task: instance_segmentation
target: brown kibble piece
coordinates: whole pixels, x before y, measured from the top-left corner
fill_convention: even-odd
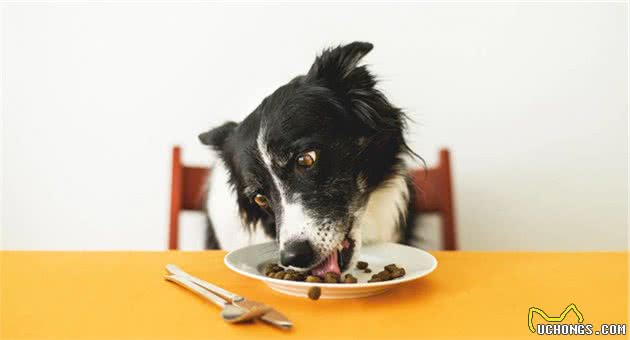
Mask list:
[[[368,283],[377,282],[379,282],[384,281],[379,277],[373,277],[372,279],[368,280]]]
[[[273,264],[271,263],[268,264],[264,266],[262,272],[263,270],[264,275],[268,276],[271,273],[273,268]]]
[[[405,271],[404,268],[398,268],[392,272],[391,273],[391,277],[393,278],[397,278],[401,277],[405,275]]]
[[[265,276],[272,278],[284,280],[297,281],[305,281],[307,274],[299,272],[293,269],[288,269],[284,270],[282,267],[277,264],[272,263],[268,263],[263,267],[262,271]]]
[[[324,275],[324,282],[329,283],[339,283],[339,278],[338,274],[331,272],[329,272]]]
[[[367,268],[368,267],[368,263],[363,261],[358,261],[356,266],[357,268],[362,270]]]
[[[310,275],[308,276],[307,276],[305,281],[307,282],[316,283],[321,283],[322,281],[321,277]]]
[[[375,275],[381,279],[381,280],[386,281],[391,279],[391,275],[389,271],[385,270],[380,272],[379,273]]]
[[[346,274],[344,278],[344,283],[356,283],[358,282],[357,278],[356,278],[350,274]]]
[[[370,273],[373,271],[369,268],[366,268],[364,271],[364,273]]]
[[[313,300],[318,300],[321,295],[321,288],[317,287],[311,287],[308,291],[308,297]]]
[[[390,264],[386,266],[385,265],[384,269],[389,272],[392,272],[399,268],[394,264]]]
[[[282,268],[276,264],[270,263],[266,265],[265,265],[263,269],[263,273],[268,276],[269,276],[270,273],[274,273],[282,270]]]

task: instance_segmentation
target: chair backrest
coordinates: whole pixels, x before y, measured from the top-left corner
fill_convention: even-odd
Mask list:
[[[443,248],[447,250],[456,250],[455,223],[449,154],[448,150],[444,149],[439,152],[439,161],[437,166],[426,170],[420,169],[411,171],[411,175],[416,188],[416,194],[417,200],[416,211],[440,214],[442,221],[442,234]],[[202,167],[194,167],[184,166],[181,161],[181,149],[178,145],[172,149],[172,173],[169,236],[168,248],[172,250],[178,249],[179,221],[179,215],[182,210],[197,211],[203,211],[207,176],[209,175],[210,169]]]
[[[421,169],[411,170],[411,174],[416,190],[416,211],[424,213],[436,213],[440,215],[442,222],[441,230],[442,232],[442,242],[444,250],[457,250],[457,248],[454,206],[453,199],[452,173],[450,163],[450,157],[448,149],[440,149],[438,163],[435,167],[427,169]]]
[[[206,179],[210,172],[209,168],[184,166],[181,161],[181,149],[178,145],[172,148],[172,172],[171,195],[168,248],[172,250],[178,249],[179,229],[179,215],[181,210],[200,211],[204,211],[204,203],[206,183]]]

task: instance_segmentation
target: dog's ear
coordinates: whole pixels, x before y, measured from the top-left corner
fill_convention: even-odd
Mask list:
[[[403,124],[401,111],[391,105],[381,92],[375,88],[376,81],[365,65],[357,66],[359,62],[373,47],[372,43],[362,42],[354,42],[349,44],[326,50],[317,58],[306,76],[307,81],[311,81],[331,89],[340,97],[341,101],[347,105],[357,118],[371,130],[384,131],[400,130]]]
[[[238,124],[234,122],[227,122],[222,125],[206,132],[202,133],[198,136],[202,144],[210,146],[218,150],[222,149],[223,146],[228,136],[231,135]]]
[[[357,65],[364,56],[372,50],[373,46],[371,43],[363,42],[354,42],[349,44],[325,50],[318,56],[307,74],[307,79],[325,83],[324,85],[334,90],[341,91],[347,91],[353,88],[360,88],[371,87],[375,84],[373,78],[364,67],[357,67]]]

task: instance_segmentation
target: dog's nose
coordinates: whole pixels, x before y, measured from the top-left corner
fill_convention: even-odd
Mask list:
[[[284,248],[281,252],[281,264],[285,266],[292,266],[301,268],[305,268],[311,265],[313,260],[314,260],[315,254],[314,250],[309,241],[305,240],[299,240],[286,243]]]

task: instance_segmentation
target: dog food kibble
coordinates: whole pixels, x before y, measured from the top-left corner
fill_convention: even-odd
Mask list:
[[[358,282],[357,278],[356,278],[350,274],[346,274],[344,277],[344,283],[356,283]]]
[[[295,273],[286,272],[283,277],[284,280],[298,281],[296,280],[299,278],[299,274]]]
[[[339,283],[340,280],[339,275],[333,272],[329,272],[324,275],[324,282],[327,283]]]
[[[321,283],[322,281],[320,277],[311,275],[308,275],[305,280],[306,282],[317,283]]]
[[[372,276],[372,280],[367,282],[373,282],[386,281],[401,277],[405,275],[406,273],[405,269],[401,267],[397,267],[395,264],[391,264],[384,267],[385,270],[378,273]]]
[[[261,268],[265,276],[276,279],[314,283],[342,283],[349,284],[358,283],[358,279],[351,274],[348,273],[341,278],[340,275],[334,272],[328,272],[322,277],[314,275],[310,272],[301,272],[291,269],[284,269],[277,264],[270,263]],[[405,269],[394,264],[389,264],[381,271],[371,276],[367,283],[387,281],[402,277],[406,274]],[[371,273],[372,271],[368,266],[368,262],[359,261],[355,267],[365,273]],[[321,291],[319,287],[312,287],[308,294],[310,298],[315,300],[319,298]]]
[[[264,275],[268,276],[273,270],[273,266],[275,266],[271,263],[268,264],[264,266],[262,272],[263,270]]]
[[[382,271],[377,274],[376,274],[382,281],[386,281],[391,279],[392,278],[390,272],[386,270]]]
[[[313,286],[315,287],[311,287],[308,291],[308,297],[313,300],[318,300],[321,295],[321,290],[319,287]]]
[[[405,269],[403,268],[396,268],[395,270],[391,272],[391,277],[393,278],[397,278],[401,277],[405,275]]]
[[[368,267],[368,263],[367,262],[359,261],[358,261],[356,266],[358,270],[359,269],[361,269],[362,270],[367,268]]]
[[[263,269],[263,273],[267,276],[270,276],[268,275],[282,270],[282,268],[276,264],[270,263],[266,265],[265,265]]]
[[[389,272],[393,272],[398,267],[394,264],[390,264],[386,266],[385,265],[384,269]]]

